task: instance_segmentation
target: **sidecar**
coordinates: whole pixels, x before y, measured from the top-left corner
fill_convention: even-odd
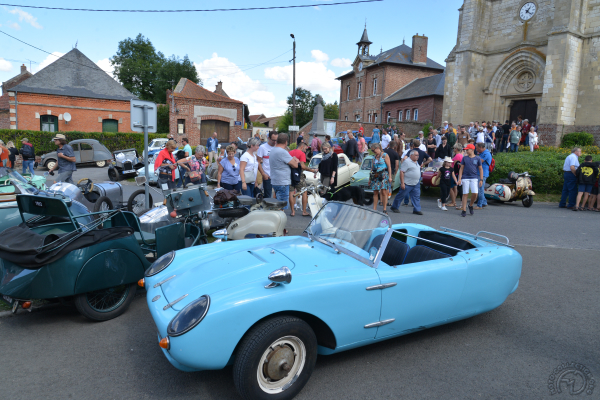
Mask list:
[[[139,220],[136,215],[130,212],[117,210],[76,215],[71,211],[72,199],[30,195],[17,195],[16,199],[22,223],[7,229],[0,234],[0,300],[11,304],[14,313],[19,307],[30,308],[32,299],[63,300],[73,300],[78,311],[87,318],[97,321],[109,320],[123,314],[134,298],[137,281],[142,278],[145,270],[158,258],[172,251],[198,245],[205,236],[201,225],[178,222],[157,229],[152,233],[142,231]]]

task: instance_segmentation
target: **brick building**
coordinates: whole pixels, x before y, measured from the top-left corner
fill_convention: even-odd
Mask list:
[[[596,0],[501,0],[491,1],[465,0],[459,11],[459,25],[456,45],[447,58],[447,63],[443,119],[458,123],[468,123],[474,120],[515,120],[518,115],[538,123],[538,135],[542,144],[557,145],[564,134],[577,131],[586,131],[595,135],[596,143],[600,144],[600,120],[598,113],[600,102],[600,3]]]
[[[137,98],[101,69],[81,52],[75,48],[54,62],[8,91],[11,117],[10,128],[15,129],[47,131],[126,132],[130,132],[130,99]],[[65,113],[69,113],[71,117],[70,122],[64,119]]]
[[[383,100],[383,114],[385,123],[396,123],[406,121],[431,121],[436,128],[442,125],[442,114],[445,74],[437,74],[429,77],[417,79],[397,91]]]
[[[214,93],[185,78],[181,78],[174,90],[167,90],[167,98],[170,102],[169,125],[171,134],[181,137],[186,136],[192,145],[205,144],[207,139],[216,131],[220,142],[224,143],[234,141],[239,137],[243,139],[250,134],[243,134],[242,129],[245,121],[250,123],[248,108],[242,101],[230,99],[223,90],[220,81]]]
[[[21,67],[20,73],[14,77],[2,83],[2,96],[0,96],[0,129],[9,129],[11,124],[10,115],[11,117],[8,91],[13,87],[19,84],[25,80],[33,76],[27,69],[24,63]]]
[[[381,123],[386,121],[382,118],[384,105],[383,101],[403,87],[415,80],[443,73],[444,67],[427,57],[428,37],[416,35],[412,37],[412,48],[404,44],[376,55],[370,55],[370,43],[365,26],[361,39],[358,43],[358,53],[352,65],[352,71],[337,78],[340,82],[340,120],[353,121],[360,121],[368,123]]]

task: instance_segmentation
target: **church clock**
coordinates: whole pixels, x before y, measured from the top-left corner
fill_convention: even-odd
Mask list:
[[[533,2],[526,2],[521,8],[519,14],[520,18],[524,21],[527,21],[531,19],[535,14],[537,10],[537,5]]]
[[[363,63],[361,61],[358,66],[358,70],[359,72],[362,71],[363,67]]]

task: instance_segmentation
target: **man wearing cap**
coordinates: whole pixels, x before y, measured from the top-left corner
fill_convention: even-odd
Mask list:
[[[75,170],[76,172],[76,160],[74,152],[71,146],[67,144],[66,137],[62,134],[57,134],[53,139],[54,143],[58,146],[57,153],[58,162],[50,169],[50,174],[53,175],[53,171],[58,168],[58,173],[57,182],[65,182],[73,184],[72,175]]]
[[[19,152],[21,155],[23,160],[22,163],[22,170],[23,176],[28,169],[33,177],[34,173],[35,152],[33,146],[29,141],[28,138],[21,138],[22,146]]]
[[[469,190],[471,193],[471,202],[468,206],[470,214],[474,215],[474,205],[477,199],[479,191],[479,187],[483,185],[483,173],[482,162],[480,158],[476,156],[474,152],[475,148],[474,144],[468,144],[465,148],[468,155],[462,158],[457,185],[463,187],[462,209],[461,216],[465,218],[467,206]]]

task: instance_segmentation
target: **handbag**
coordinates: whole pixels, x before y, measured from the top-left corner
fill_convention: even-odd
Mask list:
[[[245,181],[247,183],[254,183],[256,180],[256,174],[253,168],[250,172],[244,171]]]
[[[534,150],[538,150],[539,148],[539,147],[536,143],[534,146]]]

